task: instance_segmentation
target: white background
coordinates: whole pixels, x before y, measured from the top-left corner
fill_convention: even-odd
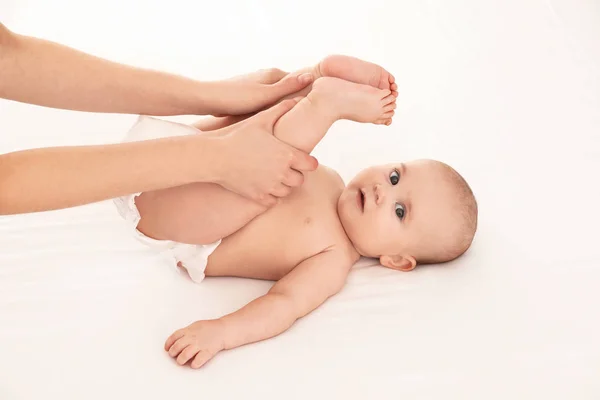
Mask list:
[[[336,2],[332,1],[134,1],[0,0],[0,21],[16,32],[45,37],[115,61],[173,72],[200,79],[217,79],[272,66],[292,70],[313,64],[329,53],[344,53],[380,63],[396,76],[400,93],[396,117],[391,128],[338,122],[314,153],[322,163],[337,169],[346,180],[366,165],[417,158],[437,158],[454,166],[471,184],[480,204],[480,229],[471,251],[457,262],[401,274],[385,270],[367,261],[356,267],[344,291],[281,337],[220,355],[201,372],[177,368],[160,348],[170,332],[197,319],[214,317],[233,310],[268,289],[270,283],[231,279],[210,279],[198,286],[176,273],[130,238],[109,202],[64,211],[0,218],[0,399],[75,398],[253,398],[455,398],[549,398],[592,399],[600,397],[599,249],[600,199],[600,3],[595,0],[453,0]],[[106,143],[120,140],[136,116],[75,113],[0,101],[0,152],[43,146]]]

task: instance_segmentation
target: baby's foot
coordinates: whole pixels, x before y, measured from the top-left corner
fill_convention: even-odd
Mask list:
[[[380,89],[364,84],[357,84],[341,79],[329,77],[317,79],[313,84],[313,90],[307,95],[307,99],[324,113],[335,119],[346,119],[358,122],[390,125],[396,107],[395,98],[389,89]]]
[[[394,76],[378,65],[349,56],[337,55],[332,55],[323,59],[315,68],[315,78],[322,77],[334,77],[365,85],[369,85],[383,90],[389,89],[394,96],[398,96],[397,87]]]

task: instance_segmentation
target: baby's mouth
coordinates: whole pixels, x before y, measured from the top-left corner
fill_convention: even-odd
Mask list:
[[[364,212],[365,198],[364,193],[362,189],[360,189],[358,190],[357,199],[358,205],[360,210]]]

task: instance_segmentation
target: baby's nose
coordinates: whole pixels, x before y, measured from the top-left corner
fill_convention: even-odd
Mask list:
[[[382,204],[385,198],[384,192],[382,186],[383,185],[377,184],[374,187],[375,197],[375,201],[376,205],[378,205]]]

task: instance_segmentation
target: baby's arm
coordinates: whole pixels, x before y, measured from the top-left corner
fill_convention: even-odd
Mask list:
[[[271,288],[267,294],[251,302],[239,310],[216,320],[198,321],[183,329],[177,331],[166,341],[165,348],[171,357],[176,358],[180,366],[192,359],[191,368],[199,368],[220,351],[234,348],[267,339],[280,334],[292,326],[295,321],[311,312],[333,295],[340,291],[353,264],[351,257],[339,250],[331,250],[316,255],[304,261]]]

